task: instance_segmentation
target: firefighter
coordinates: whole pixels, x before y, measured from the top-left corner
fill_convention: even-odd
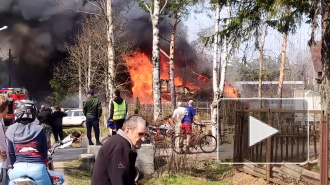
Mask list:
[[[114,99],[111,103],[111,109],[110,116],[110,120],[114,120],[113,121],[115,125],[117,133],[118,131],[118,130],[122,128],[127,114],[127,105],[125,101],[120,95],[120,91],[118,90],[117,89],[114,93]]]

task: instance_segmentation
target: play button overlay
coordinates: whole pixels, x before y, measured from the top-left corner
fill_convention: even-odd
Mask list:
[[[249,146],[255,145],[257,143],[279,132],[279,130],[269,126],[263,122],[257,119],[252,116],[249,116]]]
[[[320,111],[315,111],[319,109],[316,105],[315,98],[305,99],[291,99],[285,98],[281,99],[271,98],[223,98],[218,103],[217,126],[218,124],[217,133],[218,144],[217,153],[218,161],[222,164],[244,164],[248,163],[261,164],[304,164],[308,161],[310,156],[313,158],[319,156],[318,146],[319,124],[321,119]]]

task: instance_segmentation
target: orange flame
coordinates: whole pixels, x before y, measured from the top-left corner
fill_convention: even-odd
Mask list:
[[[138,96],[141,103],[152,103],[153,100],[152,95],[152,69],[153,67],[151,63],[149,58],[143,53],[139,51],[135,51],[132,55],[123,57],[125,62],[126,62],[127,68],[130,74],[131,78],[133,82],[133,88],[132,86],[133,95],[134,101]]]
[[[183,85],[183,81],[180,77],[176,77],[175,76],[174,81],[175,86],[178,86]]]
[[[197,78],[201,81],[205,83],[210,83],[210,79],[203,75],[202,74],[198,74]]]
[[[123,58],[126,63],[127,68],[130,74],[133,84],[132,90],[134,101],[138,97],[142,104],[149,104],[153,102],[152,91],[152,76],[153,66],[148,56],[140,51],[136,51],[131,55],[123,57]],[[169,70],[168,59],[165,55],[161,53],[160,56],[160,78],[164,80],[169,79]],[[175,86],[180,86],[182,85],[190,89],[190,93],[195,93],[202,88],[194,83],[190,83],[186,81],[179,77],[175,77],[174,82]],[[209,83],[210,81],[208,78],[202,75],[197,75],[197,79],[205,83]],[[165,90],[168,86],[162,85],[161,89]],[[166,101],[164,100],[165,94],[162,94],[162,101]],[[226,87],[225,92],[226,94]]]
[[[230,83],[225,82],[225,86],[224,91],[225,95],[230,98],[239,98],[238,94],[238,90],[239,89],[235,88],[229,84]]]
[[[168,59],[162,52],[160,55],[160,78],[163,79],[169,79],[169,67],[168,62],[167,64]]]

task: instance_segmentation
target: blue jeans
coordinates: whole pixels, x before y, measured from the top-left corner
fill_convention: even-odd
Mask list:
[[[51,185],[51,181],[45,164],[39,163],[29,163],[19,162],[14,164],[14,168],[10,171],[9,175],[9,179],[10,179],[9,185],[13,185],[12,179],[13,180],[26,176],[24,177],[28,177],[32,179],[39,185]]]
[[[87,138],[90,139],[91,139],[91,135],[92,127],[93,127],[95,133],[95,137],[98,142],[99,138],[100,131],[99,126],[99,119],[93,116],[87,116],[86,119],[87,134]]]

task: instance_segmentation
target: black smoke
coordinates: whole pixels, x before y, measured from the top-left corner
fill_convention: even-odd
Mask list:
[[[8,29],[0,32],[0,74],[0,87],[8,87],[8,71],[7,66],[8,50],[11,49],[14,59],[11,65],[12,82],[11,87],[26,87],[35,100],[44,101],[45,97],[51,94],[52,90],[49,85],[49,81],[52,77],[52,68],[59,62],[65,59],[68,55],[64,49],[65,42],[72,43],[79,30],[79,19],[84,12],[97,13],[98,9],[93,5],[93,1],[59,0],[0,0],[0,27],[7,25]],[[143,51],[151,58],[152,46],[152,27],[149,14],[140,8],[137,3],[128,3],[121,0],[117,0],[116,6],[124,9],[121,15],[125,15],[129,21],[127,31],[130,35],[129,39],[136,43],[136,47]],[[176,43],[176,52],[175,56],[176,64],[176,72],[183,77],[187,77],[194,74],[190,70],[190,68],[197,71],[202,69],[195,69],[198,65],[194,50],[189,44],[186,39],[186,35],[187,31],[181,22],[178,27],[178,37]],[[161,36],[170,41],[171,26],[170,26],[172,19],[167,16],[162,18],[159,28]],[[169,54],[169,42],[160,38],[160,44],[162,49]],[[190,79],[197,79],[193,77]]]

